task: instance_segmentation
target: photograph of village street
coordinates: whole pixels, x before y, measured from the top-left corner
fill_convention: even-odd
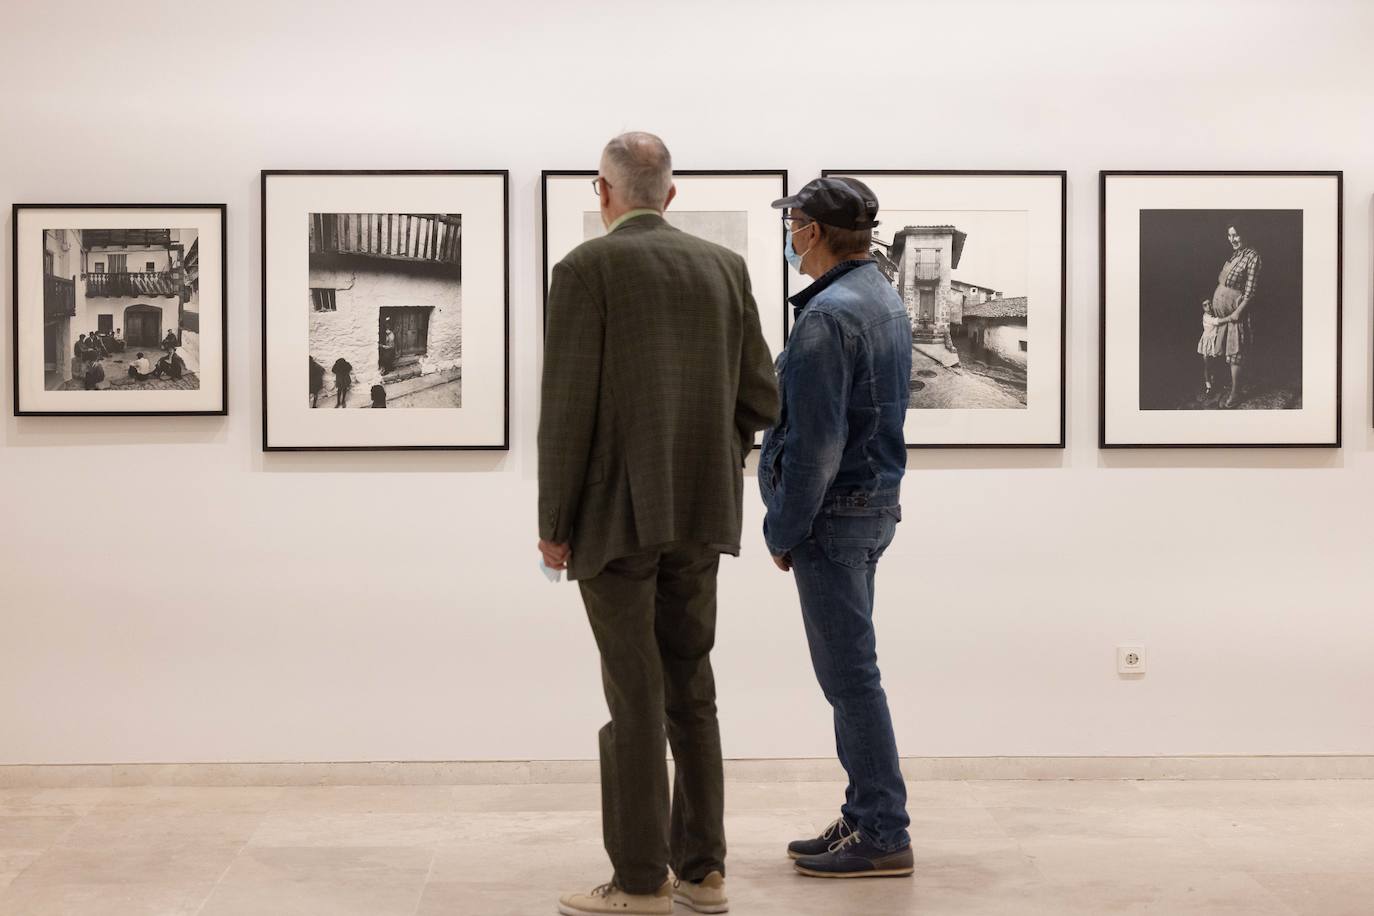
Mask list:
[[[910,409],[1023,409],[1027,408],[1028,324],[1028,244],[1026,211],[883,211],[874,234],[873,257],[901,295],[912,322],[913,354]]]
[[[313,213],[309,215],[309,404],[311,408],[458,408],[462,406],[461,214]]]
[[[200,324],[199,319],[199,237],[196,229],[85,229],[43,229],[43,340],[44,390],[51,391],[146,391],[199,389]]]

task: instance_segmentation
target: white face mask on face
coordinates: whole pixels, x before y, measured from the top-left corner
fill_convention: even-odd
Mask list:
[[[794,236],[793,230],[789,226],[785,246],[785,256],[789,264],[799,273],[804,273],[803,268],[804,259],[815,247],[815,243],[808,247],[807,251],[803,253],[796,252],[793,242]],[[816,224],[808,222],[803,228]]]

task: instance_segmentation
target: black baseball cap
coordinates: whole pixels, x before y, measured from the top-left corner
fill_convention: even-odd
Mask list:
[[[873,191],[861,181],[848,177],[821,177],[810,182],[792,196],[774,201],[771,206],[776,209],[797,209],[815,221],[843,229],[854,230],[870,229],[877,226],[878,201]]]

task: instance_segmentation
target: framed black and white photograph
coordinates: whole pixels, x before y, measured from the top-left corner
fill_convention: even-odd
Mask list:
[[[335,449],[506,449],[509,439],[508,174],[504,171],[263,171],[264,447],[265,451]]]
[[[61,416],[222,415],[227,413],[227,285],[225,271],[226,207],[222,204],[15,204],[13,208],[14,407],[15,416]]]
[[[824,176],[854,176],[873,190],[879,202],[879,226],[874,232],[873,257],[901,295],[912,322],[912,372],[906,428],[907,445],[916,448],[1063,448],[1065,440],[1066,177],[1064,171],[927,171],[825,169]]]
[[[1342,176],[1337,172],[1103,172],[1101,176],[1101,344],[1100,443],[1105,448],[1155,447],[1335,447],[1340,445],[1341,236]]]
[[[784,228],[771,202],[787,195],[787,174],[785,170],[675,170],[672,176],[678,193],[664,215],[670,225],[733,250],[746,259],[763,332],[772,353],[780,352],[785,339],[787,265],[783,256]],[[591,184],[598,172],[591,170],[545,171],[542,176],[544,297],[546,302],[553,266],[577,245],[603,234],[598,197]]]

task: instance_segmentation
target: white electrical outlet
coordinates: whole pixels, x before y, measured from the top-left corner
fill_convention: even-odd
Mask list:
[[[1142,646],[1117,646],[1117,657],[1118,673],[1122,675],[1143,675],[1146,670],[1146,649]]]

